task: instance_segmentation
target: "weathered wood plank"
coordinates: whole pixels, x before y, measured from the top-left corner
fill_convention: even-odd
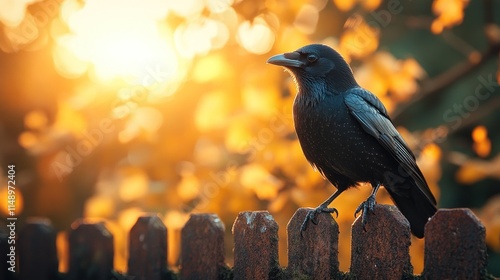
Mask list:
[[[19,243],[20,279],[24,279],[28,280],[33,279],[48,280],[56,278],[58,273],[58,262],[56,246],[56,233],[51,223],[48,219],[38,218],[30,218],[19,234]]]
[[[82,220],[78,220],[72,224],[72,228],[69,234],[69,266],[68,279],[73,280],[109,280],[112,274],[114,255],[113,237],[102,222],[96,223],[89,223]]]
[[[357,218],[352,227],[351,260],[351,274],[358,279],[401,279],[412,274],[413,268],[410,262],[409,247],[411,243],[411,239],[410,226],[407,220],[395,206],[389,205],[375,205],[374,213],[368,213],[367,222],[364,229],[361,220],[361,215]]]
[[[234,279],[275,279],[280,277],[280,271],[278,256],[278,226],[274,219],[268,211],[256,211],[252,212],[240,212],[233,226],[233,232],[235,245],[234,250]]]
[[[161,219],[155,214],[140,216],[130,232],[129,241],[128,275],[137,280],[160,280],[167,267],[167,229]]]
[[[310,222],[306,230],[301,233],[301,227],[307,214],[312,208],[299,208],[291,219],[287,227],[288,239],[288,275],[295,278],[312,277],[312,279],[331,279],[339,275],[338,244],[339,229],[337,224],[331,215],[327,214],[321,214],[317,216],[317,226]]]
[[[219,279],[226,267],[224,263],[224,236],[225,226],[217,215],[213,214],[192,214],[190,218],[184,227],[181,232],[181,255],[180,259],[181,265],[180,275],[182,280],[189,279]]]
[[[471,210],[462,208],[463,209],[440,209],[431,219],[427,224],[425,228],[425,244],[424,267],[423,277],[426,279],[483,279],[486,273],[487,253],[485,238],[485,228]]]

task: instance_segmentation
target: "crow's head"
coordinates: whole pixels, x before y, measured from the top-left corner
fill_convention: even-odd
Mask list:
[[[330,91],[341,92],[351,88],[357,86],[351,70],[349,66],[339,53],[326,45],[318,44],[312,44],[303,47],[293,52],[276,55],[268,59],[268,63],[285,67],[295,79],[299,89],[308,88],[311,86],[326,86]]]

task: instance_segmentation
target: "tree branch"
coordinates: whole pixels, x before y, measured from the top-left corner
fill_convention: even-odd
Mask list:
[[[396,124],[402,120],[401,113],[418,101],[436,93],[443,91],[450,86],[456,81],[467,75],[482,65],[491,58],[498,54],[500,50],[500,46],[490,46],[485,52],[481,54],[480,59],[476,61],[465,60],[456,66],[437,76],[431,79],[426,80],[421,87],[420,92],[416,94],[407,102],[396,108],[392,115],[392,119]]]
[[[460,63],[456,66],[448,70],[433,78],[426,80],[422,85],[419,92],[412,97],[409,101],[401,105],[393,112],[392,117],[395,124],[401,122],[404,118],[401,113],[418,101],[436,93],[438,93],[444,90],[450,86],[456,81],[470,73],[481,66],[491,58],[498,54],[500,51],[500,43],[487,38],[489,43],[488,49],[481,54],[479,60],[472,60],[468,59]],[[488,38],[487,30],[493,22],[493,4],[491,0],[484,0],[485,16],[485,34]]]

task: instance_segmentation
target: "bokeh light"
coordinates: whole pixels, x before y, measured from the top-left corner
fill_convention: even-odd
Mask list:
[[[261,54],[269,52],[275,40],[275,36],[273,32],[270,27],[264,19],[260,18],[255,18],[252,22],[248,21],[245,21],[240,24],[238,28],[238,41],[243,48],[252,53]]]
[[[240,211],[268,209],[279,224],[280,265],[286,266],[286,225],[297,208],[317,206],[335,190],[306,160],[294,131],[292,107],[297,89],[293,81],[283,69],[265,64],[270,55],[292,51],[307,44],[320,43],[334,47],[348,61],[359,84],[377,95],[385,105],[403,137],[416,153],[417,161],[433,193],[444,206],[454,207],[476,194],[476,202],[457,206],[471,207],[486,224],[488,245],[498,252],[500,241],[493,235],[499,232],[498,197],[490,196],[499,177],[498,134],[485,108],[494,108],[494,94],[478,103],[478,109],[456,112],[455,105],[474,105],[471,93],[481,80],[499,79],[496,54],[484,53],[478,46],[498,41],[500,30],[495,22],[485,27],[476,2],[461,0],[437,0],[391,6],[392,1],[370,0],[300,0],[296,1],[250,0],[0,0],[0,86],[2,159],[19,161],[20,175],[17,208],[21,216],[42,216],[50,218],[59,232],[57,240],[61,271],[68,271],[66,231],[76,218],[105,221],[115,236],[115,270],[127,271],[127,233],[140,214],[159,213],[169,230],[169,266],[178,267],[180,231],[191,213],[211,212],[219,215],[226,225],[226,261],[232,264],[231,224]],[[346,191],[334,204],[341,214],[337,217],[342,241],[339,245],[340,269],[348,272],[350,264],[350,231],[355,207],[370,194],[370,187],[363,183],[359,189]],[[412,239],[411,254],[415,274],[423,270],[423,241]],[[475,70],[452,82],[448,76],[473,64]],[[0,190],[0,215],[5,215],[6,192]],[[377,198],[378,203],[393,203],[383,189]],[[479,41],[479,30],[486,30],[487,41]],[[424,40],[432,41],[432,50],[421,44]],[[484,73],[484,62],[492,61]],[[446,118],[447,109],[453,113]]]
[[[67,5],[75,9],[62,19],[69,28],[69,34],[61,35],[57,41],[58,45],[56,49],[55,63],[60,73],[72,77],[82,74],[85,70],[85,62],[90,63],[97,78],[102,81],[107,81],[118,77],[137,81],[141,81],[147,73],[148,68],[162,66],[168,77],[176,74],[178,65],[177,56],[168,38],[171,38],[171,32],[161,24],[160,20],[166,16],[169,7],[161,1],[141,1],[131,0],[126,2],[109,0],[105,1],[86,1],[82,7],[76,8],[72,0],[68,0]],[[113,17],[109,18],[109,11],[113,11]]]

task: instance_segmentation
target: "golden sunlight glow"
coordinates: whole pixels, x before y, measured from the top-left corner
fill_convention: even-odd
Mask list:
[[[252,189],[260,199],[271,199],[275,198],[278,194],[279,189],[282,187],[283,183],[279,179],[274,176],[267,170],[261,165],[257,164],[250,164],[245,166],[242,170],[240,179],[241,183],[245,188]]]
[[[219,21],[207,18],[200,18],[199,20],[191,21],[180,25],[176,30],[174,35],[177,48],[183,56],[190,58],[196,55],[206,55],[209,51],[223,47],[229,39],[229,30],[224,24]]]
[[[479,6],[470,0],[433,0],[409,6],[412,1],[352,0],[245,1],[240,0],[0,0],[0,89],[5,127],[1,127],[5,161],[19,165],[16,192],[16,216],[23,217],[38,216],[51,218],[58,233],[56,241],[60,272],[67,273],[70,266],[68,236],[74,218],[81,218],[84,223],[103,222],[114,238],[113,269],[117,277],[126,278],[130,229],[141,215],[158,213],[168,230],[168,263],[170,276],[178,275],[183,265],[179,262],[182,229],[192,213],[215,213],[224,223],[224,263],[230,268],[234,266],[233,241],[230,226],[240,211],[267,209],[279,225],[279,266],[287,267],[287,223],[297,208],[318,205],[336,189],[306,158],[294,127],[293,105],[298,89],[294,79],[282,68],[265,63],[271,56],[295,50],[305,45],[317,43],[332,47],[350,64],[357,83],[377,96],[390,114],[419,98],[423,91],[435,89],[432,77],[438,72],[449,78],[442,80],[444,87],[455,82],[453,57],[460,52],[465,64],[489,63],[499,58],[477,46],[462,43],[481,27],[481,41],[495,45],[500,42],[500,26],[497,21],[484,25],[478,18],[492,16],[472,11]],[[402,126],[397,129],[416,155],[417,163],[438,202],[441,196],[451,206],[459,196],[447,197],[452,188],[440,188],[440,183],[487,187],[499,177],[498,132],[489,123],[496,118],[485,103],[474,100],[465,106],[484,110],[483,118],[463,133],[453,133],[453,117],[460,114],[443,115],[437,110],[430,112],[422,105],[400,116],[423,128],[413,131]],[[342,214],[335,218],[340,231],[338,251],[339,271],[349,271],[351,263],[351,230],[355,209],[370,192],[369,183],[361,183],[359,189],[347,192],[334,204]],[[474,198],[474,212],[486,227],[486,245],[500,252],[500,195],[482,206],[479,197]],[[424,271],[424,241],[413,239],[410,252],[414,275]],[[429,103],[440,99],[443,106],[463,103],[467,86],[455,93],[446,91],[429,96]],[[500,72],[497,68],[479,80],[477,97],[487,97],[492,78],[500,82]],[[422,28],[426,40],[440,42],[432,52],[407,46],[413,42],[422,43]],[[0,186],[0,216],[8,216],[9,196],[8,189]],[[382,189],[377,201],[381,204],[393,204],[386,189]],[[0,167],[0,182],[7,187],[8,173]],[[438,65],[432,63],[436,52],[446,61]],[[463,83],[476,82],[472,71]],[[410,120],[423,112],[429,117]]]
[[[270,50],[274,43],[275,39],[275,35],[268,24],[263,18],[258,17],[253,20],[253,22],[245,21],[241,23],[238,29],[237,37],[239,44],[249,52],[256,54],[262,54],[266,53]]]
[[[199,195],[200,189],[200,182],[197,177],[193,174],[191,173],[187,173],[189,174],[181,174],[182,178],[178,185],[177,185],[176,189],[179,196],[183,201],[189,201],[194,199]]]
[[[307,5],[302,6],[297,15],[293,24],[295,28],[299,29],[302,32],[306,34],[313,34],[316,29],[317,24],[319,19],[319,10],[314,6],[309,4]]]
[[[486,157],[490,154],[491,150],[491,142],[489,138],[488,137],[488,132],[486,127],[484,126],[477,126],[472,132],[472,138],[474,142],[473,147],[474,150],[478,156],[482,157]]]
[[[129,232],[140,216],[144,215],[145,212],[140,208],[138,207],[133,207],[122,210],[119,214],[118,221],[118,222],[121,227],[122,228],[126,231]]]
[[[9,209],[10,203],[8,189],[7,187],[0,189],[0,215],[8,217],[9,213]],[[15,194],[15,201],[14,199],[15,211],[16,215],[18,215],[22,213],[24,206],[23,208],[24,202],[23,195],[20,189],[16,187]],[[5,185],[7,185],[7,181],[2,180],[2,183],[3,181]],[[5,175],[8,172],[4,172]]]
[[[113,197],[109,196],[99,195],[101,196],[94,196],[90,198],[85,202],[84,211],[84,217],[88,218],[97,217],[106,217],[104,218],[112,217],[116,210],[116,205],[115,201]]]
[[[38,138],[36,137],[35,133],[31,132],[24,132],[19,135],[18,140],[19,144],[23,147],[27,149],[31,148],[32,147],[38,142]]]
[[[24,122],[26,128],[33,129],[40,129],[46,126],[48,122],[47,116],[46,115],[43,111],[39,110],[34,110],[25,115]]]
[[[72,0],[66,0],[62,7],[62,20],[68,27],[71,33],[59,35],[55,34],[57,44],[54,50],[54,58],[57,69],[63,76],[77,77],[86,72],[88,66],[93,66],[91,75],[100,81],[107,81],[117,78],[123,78],[132,84],[137,84],[149,86],[146,81],[154,70],[160,67],[165,80],[173,78],[177,71],[179,62],[170,40],[172,31],[165,25],[159,22],[165,18],[168,11],[168,6],[160,1],[154,0],[145,1],[131,0],[126,1],[110,0],[105,1],[87,0],[81,7]]]
[[[448,28],[461,23],[463,19],[464,15],[464,10],[467,5],[469,1],[465,0],[434,0],[432,5],[432,9],[434,13],[438,17],[431,23],[431,31],[435,34],[440,34],[444,28]]]
[[[169,0],[168,2],[172,11],[176,13],[178,15],[184,17],[194,17],[199,15],[203,11],[204,5],[203,0],[182,0],[184,1]]]
[[[229,151],[239,153],[244,153],[250,144],[251,140],[255,136],[253,132],[249,126],[249,123],[245,117],[245,116],[234,119],[231,123],[227,129],[226,128],[225,143],[226,147]]]
[[[57,233],[56,242],[57,253],[59,262],[59,265],[58,270],[63,273],[67,272],[69,268],[69,247],[68,236],[67,231],[61,231]]]
[[[2,7],[0,10],[0,22],[8,26],[13,27],[18,26],[22,21],[25,17],[26,11],[26,7],[33,3],[39,0],[18,0],[14,1],[10,0],[0,0],[0,7]]]
[[[124,175],[119,187],[119,195],[122,200],[126,202],[129,202],[140,198],[147,194],[148,188],[148,176],[143,170],[133,169],[128,171]]]
[[[228,121],[227,116],[230,111],[230,107],[226,100],[226,96],[224,92],[217,91],[211,92],[202,97],[197,108],[195,118],[195,123],[200,131],[206,131],[217,128],[223,127],[226,122]]]

